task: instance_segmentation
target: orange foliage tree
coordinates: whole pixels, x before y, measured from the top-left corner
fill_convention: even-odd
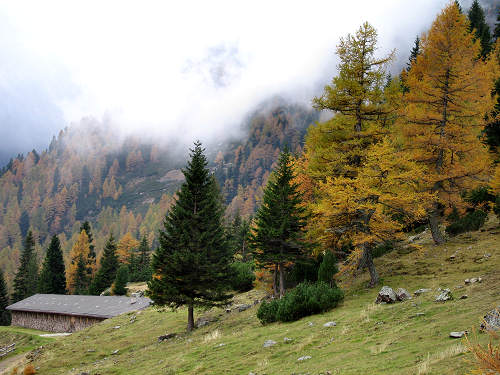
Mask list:
[[[422,190],[434,195],[427,206],[427,214],[433,238],[437,244],[445,241],[439,227],[439,220],[443,207],[461,207],[460,193],[474,185],[477,181],[485,178],[489,168],[489,159],[486,148],[477,137],[484,125],[484,115],[492,104],[492,99],[489,92],[492,79],[491,63],[478,59],[480,48],[479,41],[474,42],[474,37],[468,30],[469,24],[465,16],[459,12],[458,5],[451,3],[438,16],[427,33],[421,37],[421,52],[406,76],[405,83],[409,90],[404,96],[403,113],[406,120],[400,125],[410,158],[425,168],[421,183]]]

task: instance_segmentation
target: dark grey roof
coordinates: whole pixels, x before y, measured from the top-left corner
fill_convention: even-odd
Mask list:
[[[142,309],[148,307],[152,302],[149,298],[141,297],[134,298],[122,296],[97,296],[75,295],[37,294],[13,304],[7,307],[8,310],[16,311],[37,312],[71,315],[101,318],[110,318],[128,312]]]

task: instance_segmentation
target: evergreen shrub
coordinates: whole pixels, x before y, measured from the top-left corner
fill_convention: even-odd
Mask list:
[[[284,297],[269,302],[263,302],[256,315],[263,325],[277,321],[286,322],[295,321],[307,316],[324,312],[336,307],[341,300],[343,300],[344,294],[342,290],[336,287],[331,288],[327,283],[323,282],[311,283],[305,282],[300,284],[294,289],[287,293]]]
[[[487,216],[487,212],[478,209],[468,213],[464,216],[456,220],[446,227],[446,233],[451,236],[454,236],[464,232],[475,231],[479,230],[484,224],[486,220]]]

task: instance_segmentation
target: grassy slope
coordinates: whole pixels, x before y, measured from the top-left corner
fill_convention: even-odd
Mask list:
[[[495,219],[488,223],[485,231],[462,235],[437,248],[427,239],[422,242],[423,250],[404,255],[393,252],[375,261],[384,285],[407,288],[410,292],[423,287],[433,288],[433,292],[406,302],[392,305],[377,305],[373,303],[378,290],[364,288],[367,280],[365,274],[347,288],[346,298],[342,306],[322,315],[312,316],[292,323],[261,326],[255,317],[256,307],[241,313],[221,314],[220,320],[189,335],[183,334],[169,342],[157,343],[157,336],[170,332],[181,332],[185,329],[186,310],[161,312],[151,309],[138,313],[136,322],[130,323],[130,314],[112,319],[48,345],[43,355],[35,362],[40,374],[78,374],[84,370],[94,374],[246,374],[252,371],[258,374],[322,373],[328,370],[333,374],[466,374],[472,367],[462,341],[448,338],[449,332],[477,328],[482,315],[500,302],[500,229]],[[450,287],[457,299],[441,304],[433,301],[437,287]],[[456,288],[465,278],[483,276],[484,282],[460,289]],[[273,339],[278,344],[270,348],[262,348],[264,340]],[[337,322],[337,327],[324,328],[323,323],[333,320]],[[254,299],[258,291],[237,298]],[[456,261],[449,261],[449,256],[459,249]],[[480,334],[477,339],[484,343],[488,341],[487,335]],[[298,362],[298,357],[312,355],[310,360]],[[284,336],[294,339],[291,343],[283,343]],[[461,301],[457,298],[466,293],[470,297]],[[424,312],[423,316],[413,317],[416,312]],[[487,260],[482,256],[486,253],[493,255]],[[112,329],[119,324],[121,329]],[[118,354],[110,355],[118,349]]]

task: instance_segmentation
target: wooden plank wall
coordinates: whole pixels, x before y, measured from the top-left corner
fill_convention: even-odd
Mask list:
[[[74,332],[91,326],[105,319],[100,318],[84,317],[67,315],[44,313],[32,312],[16,311],[12,311],[12,318],[11,325],[40,330],[54,332]]]

